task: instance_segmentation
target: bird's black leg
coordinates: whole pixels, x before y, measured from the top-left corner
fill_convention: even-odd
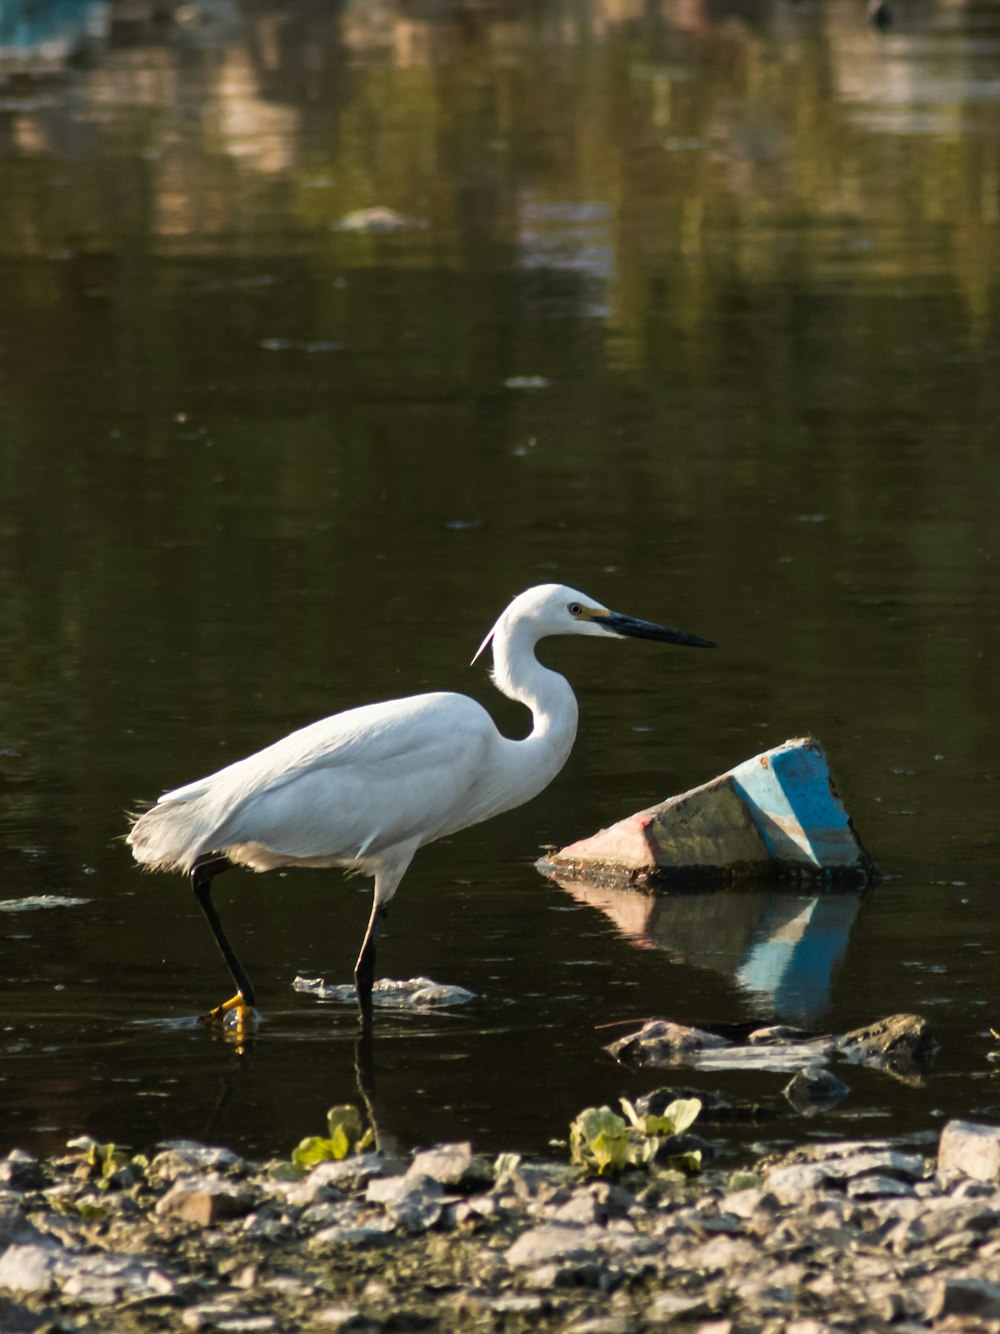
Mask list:
[[[376,944],[383,923],[388,914],[388,903],[380,903],[376,898],[374,903],[361,949],[355,968],[355,981],[362,1025],[366,1029],[370,1028],[372,1020],[372,991],[374,980]]]
[[[254,989],[249,977],[239,960],[224,930],[211,898],[211,883],[215,876],[227,869],[233,864],[224,856],[212,856],[197,863],[192,871],[192,886],[197,900],[205,915],[212,932],[237,987],[237,994],[211,1011],[206,1018],[223,1020],[229,1012],[235,1010],[241,1015],[252,1009],[255,1003]]]

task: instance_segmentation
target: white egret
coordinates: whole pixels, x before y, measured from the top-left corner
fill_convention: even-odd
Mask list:
[[[697,647],[715,647],[709,640],[611,611],[569,587],[551,584],[531,588],[513,599],[477,651],[473,663],[492,642],[494,685],[532,712],[533,730],[520,741],[504,737],[482,705],[458,693],[430,693],[351,709],[312,724],[211,775],[167,792],[134,822],[127,839],[137,861],[152,869],[181,871],[191,876],[193,889],[237,987],[237,993],[209,1014],[218,1020],[235,1010],[237,1023],[245,1022],[255,1002],[253,987],[225,933],[210,896],[213,877],[235,863],[260,871],[287,866],[349,868],[374,877],[374,902],[354,974],[363,1024],[370,1023],[377,938],[389,905],[418,847],[522,804],[540,792],[564,766],[576,736],[578,713],[576,698],[566,678],[539,663],[533,650],[540,639],[558,634],[644,638]]]

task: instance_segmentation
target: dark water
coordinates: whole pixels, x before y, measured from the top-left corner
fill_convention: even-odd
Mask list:
[[[852,1095],[828,1116],[781,1122],[772,1135],[930,1132],[948,1115],[1000,1115],[988,1054],[997,1009],[997,664],[1000,647],[1000,288],[1000,19],[995,6],[895,0],[894,26],[878,35],[858,4],[709,0],[702,3],[333,7],[259,3],[186,6],[176,22],[100,5],[3,6],[0,59],[0,1144],[52,1149],[81,1131],[144,1146],[166,1136],[208,1137],[254,1153],[284,1152],[355,1090],[355,1015],[292,991],[296,971],[348,981],[370,903],[366,884],[329,872],[224,877],[216,898],[259,989],[264,1024],[243,1057],[193,1023],[229,983],[185,882],[139,874],[121,841],[127,809],[338,708],[433,687],[471,692],[510,730],[524,722],[468,660],[507,598],[532,583],[560,579],[615,607],[719,639],[711,656],[653,645],[554,641],[543,651],[578,687],[583,725],[571,762],[531,805],[420,853],[397,899],[378,969],[467,985],[479,999],[447,1014],[379,1018],[375,1059],[381,1128],[408,1143],[471,1136],[484,1148],[543,1148],[581,1108],[672,1081],[755,1099],[776,1095],[786,1075],[628,1075],[603,1054],[600,1024],[661,1013],[694,1024],[786,1019],[839,1030],[900,1010],[935,1022],[943,1053],[923,1085],[852,1069]],[[533,871],[540,845],[564,843],[793,735],[823,740],[863,839],[890,878],[864,901],[775,894],[772,888],[651,905],[574,898]],[[341,225],[355,209],[393,208],[409,225],[377,235]],[[66,902],[9,912],[44,894]]]

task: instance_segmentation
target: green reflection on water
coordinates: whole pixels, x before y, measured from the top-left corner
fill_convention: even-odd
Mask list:
[[[567,773],[533,806],[422,855],[401,894],[385,959],[398,976],[431,970],[485,992],[508,1060],[522,1060],[539,1005],[569,1047],[529,1129],[540,1142],[581,1105],[594,1101],[592,1010],[726,1020],[748,1003],[735,984],[640,955],[586,910],[554,916],[559,897],[527,868],[539,842],[564,842],[809,729],[825,741],[868,846],[902,881],[864,909],[831,990],[831,1024],[923,1005],[913,963],[948,966],[939,990],[953,1047],[975,1065],[977,1015],[966,1002],[989,993],[989,873],[994,823],[996,610],[998,112],[995,33],[945,5],[913,7],[880,39],[851,5],[521,9],[410,18],[392,6],[326,15],[260,3],[198,33],[117,18],[77,65],[32,78],[0,54],[0,640],[0,871],[14,893],[77,893],[96,905],[18,924],[3,989],[36,1042],[80,1010],[138,1061],[128,1019],[187,1015],[217,995],[218,967],[181,883],[138,877],[119,842],[125,809],[339,707],[427,688],[462,688],[484,699],[509,730],[524,725],[465,664],[502,605],[521,586],[560,577],[629,612],[685,625],[724,644],[711,666],[641,649],[552,648],[580,688],[584,727]],[[306,875],[234,887],[251,966],[280,1012],[297,967],[349,972],[367,905],[350,884]],[[110,1105],[67,1068],[68,1094],[37,1095],[61,1127],[119,1136],[116,1125],[70,1124],[72,1106],[112,1120]],[[214,1062],[197,1032],[150,1042],[149,1064]],[[229,1132],[277,1148],[287,1108],[271,1107]],[[347,214],[381,205],[410,225],[379,233],[342,229]],[[569,988],[561,968],[596,955],[591,987]],[[474,1121],[471,1086],[449,1075],[449,1103]],[[323,1028],[292,1008],[284,1037]],[[294,1079],[286,1043],[263,1056]],[[20,1088],[49,1087],[40,1056]],[[448,928],[454,920],[487,929],[485,944]],[[163,1127],[118,1103],[145,1135]],[[330,939],[311,939],[326,912]]]

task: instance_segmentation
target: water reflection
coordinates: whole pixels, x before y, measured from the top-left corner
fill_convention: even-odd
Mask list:
[[[45,0],[45,4],[32,0],[4,0],[0,7],[0,69],[26,70],[35,73],[61,70],[66,62],[84,50],[89,43],[103,41],[109,35],[112,4],[107,0]]]
[[[127,810],[158,775],[178,781],[348,705],[438,687],[478,692],[512,732],[522,724],[466,665],[489,617],[518,588],[554,577],[716,632],[726,646],[708,680],[679,663],[564,656],[583,706],[578,747],[559,784],[525,809],[426,852],[394,920],[397,975],[424,969],[482,994],[483,1014],[379,1030],[381,1092],[410,1140],[479,1136],[489,1147],[543,1146],[581,1106],[615,1100],[620,1072],[595,1065],[595,1021],[674,1007],[685,1022],[822,1013],[840,1031],[892,1010],[933,1009],[956,1068],[980,1071],[994,976],[995,701],[999,375],[1000,26],[996,12],[954,0],[897,0],[888,36],[872,32],[860,0],[564,0],[555,5],[234,0],[94,5],[0,0],[0,461],[6,505],[0,518],[0,872],[9,899],[88,899],[87,905],[0,915],[8,1075],[0,1090],[9,1138],[91,1133],[147,1145],[163,1134],[199,1133],[222,1053],[199,1028],[166,1022],[213,1001],[217,965],[184,886],[138,877],[120,842]],[[868,902],[766,893],[617,905],[624,936],[528,872],[537,852],[807,728],[823,734],[875,856],[896,877]],[[233,1144],[285,1151],[352,1090],[353,1015],[322,1012],[289,990],[296,971],[349,977],[368,904],[348,886],[306,880],[237,884],[270,1019],[222,1119]],[[899,1124],[974,1108],[975,1085],[959,1077],[891,1107]],[[378,234],[344,228],[344,218],[379,206],[427,225]],[[510,1070],[533,1070],[531,1103],[510,1109]],[[553,1040],[550,1059],[538,1060],[540,1023]]]
[[[577,901],[602,911],[635,948],[663,951],[671,961],[727,976],[749,998],[755,1014],[808,1028],[821,1027],[831,1005],[831,985],[861,906],[861,895],[855,891],[806,894],[792,889],[773,887],[645,894],[563,882],[562,887]]]

